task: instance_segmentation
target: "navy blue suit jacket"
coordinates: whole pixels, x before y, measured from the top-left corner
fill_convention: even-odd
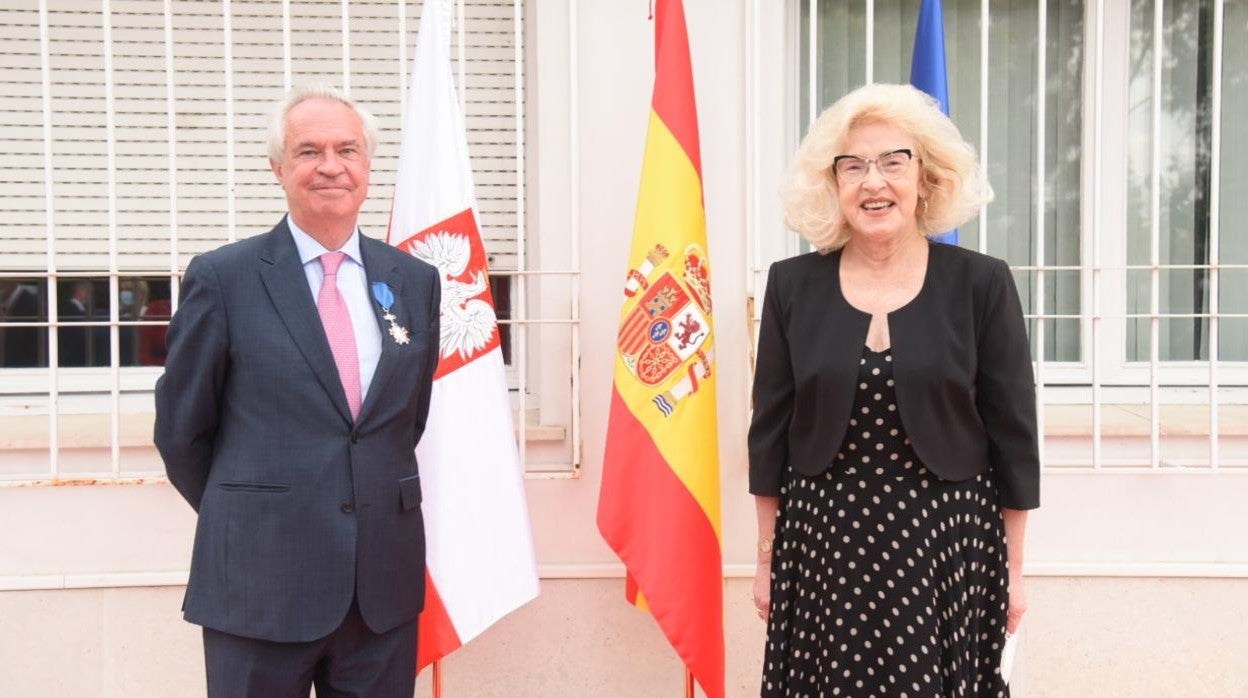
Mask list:
[[[954,246],[931,243],[925,279],[917,297],[888,316],[898,410],[914,449],[928,470],[947,480],[962,481],[992,469],[1002,506],[1019,509],[1038,508],[1040,477],[1033,369],[1024,316],[1010,270],[1004,261]],[[778,496],[787,469],[811,477],[831,467],[845,436],[856,391],[858,368],[872,317],[847,303],[840,286],[840,250],[826,255],[811,253],[774,263],[770,270],[761,321],[753,391],[753,416],[749,433],[750,491],[759,496]]]
[[[168,360],[156,388],[155,440],[172,483],[199,514],[184,612],[187,621],[240,636],[283,642],[307,641],[323,637],[339,626],[356,595],[364,622],[380,633],[413,619],[423,607],[425,550],[420,481],[414,449],[424,430],[438,348],[440,285],[434,268],[385,244],[361,235],[361,254],[369,283],[384,282],[393,290],[395,322],[411,331],[411,342],[402,346],[392,339],[379,307],[374,308],[382,334],[382,354],[357,420],[352,419],[332,354],[285,218],[271,232],[196,257],[186,271],[181,288],[181,302],[168,330]]]

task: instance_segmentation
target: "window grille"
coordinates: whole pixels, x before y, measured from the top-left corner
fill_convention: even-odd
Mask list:
[[[961,231],[961,245],[1004,258],[1012,265],[1028,319],[1035,367],[1043,459],[1050,472],[1091,470],[1117,472],[1248,472],[1248,408],[1248,306],[1237,299],[1248,297],[1248,237],[1236,234],[1248,212],[1248,137],[1221,128],[1227,117],[1248,110],[1248,49],[1226,38],[1248,23],[1248,8],[1243,3],[1206,0],[1189,3],[1052,0],[945,0],[944,9],[952,117],[968,140],[975,143],[998,198]],[[795,101],[798,124],[805,125],[845,92],[868,81],[907,82],[918,6],[900,0],[852,2],[801,0],[796,32],[800,94]],[[767,259],[757,257],[755,290],[760,293]],[[1121,96],[1111,87],[1126,84]]]
[[[375,113],[382,141],[373,163],[372,189],[359,218],[364,233],[384,238],[393,188],[405,91],[422,2],[316,0],[204,3],[178,0],[81,2],[24,1],[0,8],[1,70],[11,94],[0,114],[0,151],[10,165],[0,206],[0,358],[1,484],[75,480],[140,481],[164,474],[151,446],[152,388],[161,371],[164,327],[176,307],[180,277],[191,257],[227,242],[268,231],[285,209],[284,197],[268,168],[265,132],[269,108],[293,84],[321,81],[337,84]],[[576,474],[579,432],[573,394],[539,396],[539,369],[573,374],[561,384],[576,390],[575,360],[559,367],[539,366],[529,348],[555,342],[573,345],[578,326],[571,296],[577,270],[533,268],[526,254],[541,242],[525,233],[525,31],[522,0],[457,0],[452,50],[474,168],[480,223],[492,271],[503,331],[521,449],[537,444],[527,461],[532,473],[550,476]]]

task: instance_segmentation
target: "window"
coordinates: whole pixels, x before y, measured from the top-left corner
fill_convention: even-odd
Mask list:
[[[56,365],[61,368],[110,367],[112,348],[117,348],[119,367],[163,366],[165,353],[164,332],[171,315],[171,285],[169,276],[120,276],[115,302],[118,309],[118,334],[115,342],[109,334],[111,308],[114,303],[108,277],[66,275],[56,277]],[[0,287],[5,289],[3,307],[3,342],[0,346],[0,366],[8,368],[46,368],[52,363],[48,316],[48,281],[42,277],[9,277]]]
[[[1012,266],[1078,266],[1080,257],[1081,76],[1083,71],[1083,2],[1047,2],[1044,94],[1039,94],[1036,65],[1039,15],[1036,0],[1009,0],[991,3],[991,29],[984,43],[981,36],[982,4],[979,0],[944,1],[951,116],[966,138],[986,157],[986,170],[997,197],[982,215],[959,229],[960,245],[1006,259]],[[872,60],[867,62],[866,3],[815,2],[816,40],[826,46],[812,67],[829,73],[814,80],[820,98],[803,105],[804,117],[822,110],[846,92],[866,82],[908,82],[918,4],[905,2],[875,2],[871,26]],[[1042,293],[1033,275],[1021,270],[1015,275],[1025,306],[1037,312],[1043,292],[1043,312],[1068,316],[1050,321],[1044,341],[1046,360],[1079,360],[1079,322],[1080,282],[1078,271],[1051,271]],[[1041,193],[1034,183],[1041,166],[1046,189],[1042,222],[1037,223],[1036,199]],[[1037,128],[1038,97],[1045,97],[1044,128]],[[1042,151],[1036,146],[1043,138],[1048,146]],[[803,53],[810,38],[806,26]]]
[[[5,135],[0,150],[9,166],[0,210],[0,320],[0,449],[28,451],[25,467],[7,463],[0,478],[50,472],[54,476],[98,475],[101,459],[84,459],[81,471],[67,465],[67,448],[112,448],[112,475],[159,473],[161,465],[121,457],[121,449],[150,445],[151,390],[164,362],[164,329],[177,303],[179,276],[194,255],[272,228],[286,206],[268,166],[265,141],[268,110],[290,85],[318,81],[339,85],[376,114],[381,132],[369,196],[360,215],[364,233],[383,238],[388,224],[405,91],[422,3],[415,1],[270,0],[244,3],[49,3],[27,0],[0,8],[8,98],[0,114]],[[527,328],[528,319],[571,306],[566,293],[551,301],[549,289],[569,284],[526,282],[542,240],[525,234],[523,3],[513,0],[458,0],[451,47],[474,166],[478,206],[520,428],[542,444],[530,461],[564,468],[574,459],[566,428],[573,420],[569,395],[540,395],[539,386],[567,384],[571,365],[538,364],[531,349],[569,340],[574,324]]]
[[[1164,265],[1156,277],[1156,309],[1163,315],[1158,328],[1158,352],[1163,362],[1208,361],[1212,355],[1210,318],[1215,280],[1222,313],[1240,315],[1220,318],[1217,355],[1223,361],[1248,361],[1248,320],[1244,316],[1248,291],[1248,236],[1243,235],[1244,197],[1248,190],[1248,141],[1236,125],[1248,106],[1248,54],[1241,40],[1248,25],[1248,3],[1203,1],[1182,3],[1157,3],[1147,0],[1130,4],[1128,91],[1129,119],[1127,173],[1128,192],[1126,262],[1132,267],[1127,284],[1126,311],[1133,316],[1148,315],[1153,307],[1153,280],[1147,266]],[[1134,317],[1126,329],[1127,361],[1149,361],[1151,333],[1148,317]],[[1214,151],[1213,132],[1215,87],[1220,89],[1222,127],[1220,150]],[[1215,26],[1216,4],[1223,4],[1222,28]],[[1214,220],[1214,197],[1220,194],[1220,211]],[[1217,68],[1221,70],[1221,85],[1214,83]],[[1222,56],[1214,54],[1221,38]]]
[[[1220,129],[1220,147],[1215,148],[1215,95],[1220,97],[1219,119],[1248,111],[1248,51],[1239,41],[1220,41],[1248,28],[1248,2],[1162,3],[1159,16],[1153,2],[1107,1],[1105,17],[1096,17],[1096,5],[1070,0],[947,0],[943,3],[952,118],[983,158],[997,197],[979,218],[960,229],[960,244],[1005,259],[1013,266],[1046,384],[1080,386],[1098,380],[1107,385],[1147,385],[1150,380],[1150,346],[1157,344],[1156,372],[1167,386],[1200,386],[1207,381],[1211,336],[1216,330],[1223,385],[1248,385],[1248,336],[1248,236],[1240,234],[1248,202],[1248,141],[1238,129]],[[877,0],[871,3],[801,0],[799,120],[806,123],[848,90],[869,81],[908,82],[918,3]],[[1218,5],[1225,15],[1215,27]]]
[[[1242,447],[1248,400],[1248,240],[1243,229],[1248,201],[1248,138],[1232,125],[1248,111],[1248,48],[1238,39],[1248,33],[1248,4],[1239,0],[1198,0],[1188,3],[1122,0],[1089,3],[1065,0],[944,0],[943,7],[952,116],[966,139],[977,146],[997,195],[977,219],[960,230],[960,245],[1003,258],[1011,264],[1029,322],[1046,465],[1082,467],[1242,466],[1248,459]],[[918,4],[896,0],[791,0],[796,20],[790,26],[798,91],[793,97],[793,121],[803,125],[852,87],[871,81],[907,82]]]

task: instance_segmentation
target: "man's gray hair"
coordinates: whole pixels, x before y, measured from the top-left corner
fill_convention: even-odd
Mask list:
[[[375,118],[367,109],[356,103],[336,88],[327,84],[320,83],[295,87],[289,92],[283,101],[276,105],[269,119],[267,141],[269,158],[278,163],[283,162],[284,157],[286,120],[291,110],[300,103],[312,99],[324,99],[339,102],[350,108],[360,118],[367,149],[370,157],[374,155],[380,139]]]

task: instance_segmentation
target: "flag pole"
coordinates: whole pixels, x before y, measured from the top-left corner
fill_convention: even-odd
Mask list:
[[[685,669],[685,698],[694,698],[694,678],[692,673],[687,666]]]
[[[442,669],[441,660],[435,660],[432,664],[433,673],[432,678],[432,698],[442,698]]]

